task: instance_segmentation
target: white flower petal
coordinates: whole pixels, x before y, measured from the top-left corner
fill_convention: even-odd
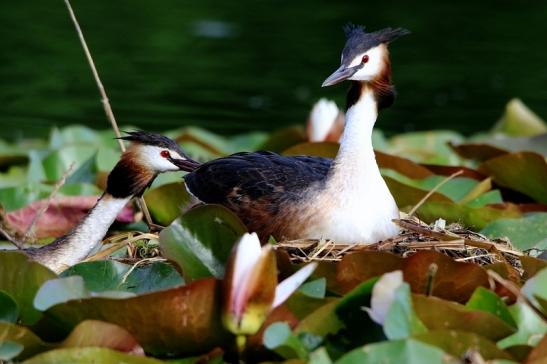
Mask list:
[[[274,301],[271,308],[275,308],[287,300],[293,292],[297,290],[306,280],[313,272],[317,268],[317,263],[314,262],[307,265],[283,281],[278,285],[276,289]]]

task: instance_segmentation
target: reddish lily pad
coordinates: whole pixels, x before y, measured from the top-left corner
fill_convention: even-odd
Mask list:
[[[380,252],[373,251],[369,252],[358,252],[345,255],[340,262],[336,264],[337,272],[336,278],[341,288],[342,292],[348,292],[363,282],[386,273],[399,269],[403,266],[403,258],[393,254],[385,252]]]
[[[302,155],[315,156],[327,158],[334,158],[337,153],[339,148],[339,144],[334,142],[306,142],[308,143],[303,143],[292,146],[282,152],[283,155],[292,156]]]
[[[186,286],[145,294],[139,296],[121,299],[115,299],[98,297],[86,298],[59,304],[48,309],[45,313],[49,318],[54,319],[59,326],[68,332],[81,321],[91,319],[113,323],[125,329],[132,334],[143,347],[145,351],[157,355],[171,355],[196,354],[209,350],[223,342],[227,334],[220,322],[220,283],[213,279],[202,279]]]
[[[136,354],[144,354],[143,350],[134,338],[124,329],[113,324],[99,321],[88,320],[84,321],[77,325],[67,338],[61,342],[57,343],[48,343],[43,341],[26,327],[0,322],[0,335],[3,339],[12,341],[22,345],[24,349],[16,358],[20,360],[30,357],[44,351],[56,348],[87,347],[97,347],[114,349],[118,351],[129,352]]]
[[[405,281],[411,285],[413,292],[418,293],[425,294],[429,293],[438,297],[459,302],[466,302],[478,286],[488,287],[488,276],[485,270],[479,266],[471,263],[457,262],[443,254],[433,251],[429,251],[423,250],[405,259],[402,267]]]
[[[97,202],[98,196],[61,196],[53,199],[45,212],[39,219],[34,227],[33,233],[36,238],[58,237],[68,232],[77,224],[82,220],[87,213]],[[36,214],[47,204],[47,200],[39,200],[21,209],[6,214],[6,219],[10,226],[17,232],[23,234],[27,231]],[[134,222],[133,209],[127,205],[117,216],[117,221],[125,223]]]
[[[160,364],[164,362],[156,359],[128,354],[109,349],[101,348],[85,347],[87,348],[72,348],[52,350],[38,355],[25,361],[24,364],[49,364],[72,363],[84,364],[103,363],[146,364]]]

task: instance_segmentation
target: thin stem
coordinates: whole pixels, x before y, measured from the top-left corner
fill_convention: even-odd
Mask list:
[[[73,22],[87,59],[101,96],[101,101],[107,117],[110,122],[118,141],[121,151],[125,152],[126,149],[122,139],[120,139],[121,133],[118,126],[112,109],[104,87],[102,83],[87,44],[82,31],[69,1],[70,0],[64,0],[70,16]],[[154,226],[146,204],[143,198],[141,196],[137,201],[139,207],[143,213],[148,226]]]
[[[408,218],[412,217],[413,215],[419,208],[428,199],[441,187],[446,183],[455,177],[463,173],[463,170],[459,170],[446,178],[439,183],[422,198],[411,210],[408,214]]]

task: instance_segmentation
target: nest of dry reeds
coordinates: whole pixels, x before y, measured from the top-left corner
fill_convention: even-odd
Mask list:
[[[445,225],[443,220],[439,220],[433,224],[429,225],[422,222],[415,218],[405,218],[394,221],[401,227],[400,233],[391,239],[371,244],[343,244],[328,240],[302,240],[284,241],[276,244],[276,249],[281,249],[288,253],[291,262],[298,263],[316,261],[340,261],[347,253],[367,251],[378,251],[389,252],[404,257],[412,254],[420,250],[434,250],[442,253],[457,261],[468,262],[483,265],[506,262],[520,271],[521,267],[519,258],[523,253],[513,248],[509,241],[501,239],[491,240],[480,234],[466,229],[457,224]]]

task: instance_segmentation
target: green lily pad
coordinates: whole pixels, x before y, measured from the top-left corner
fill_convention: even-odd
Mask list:
[[[437,364],[460,363],[454,358],[450,357],[444,352],[437,347],[426,344],[414,339],[407,339],[405,340],[396,340],[378,343],[369,344],[361,348],[356,349],[348,353],[338,360],[335,364],[356,364],[361,363],[380,364],[398,364],[402,363],[413,364]]]
[[[189,204],[192,198],[185,188],[184,182],[180,181],[181,182],[166,184],[150,190],[143,195],[151,215],[157,223],[164,226],[171,224]]]
[[[452,150],[447,143],[460,143],[465,139],[458,133],[452,131],[434,130],[436,131],[414,132],[397,135],[391,138],[389,142],[388,152],[392,154],[404,156],[416,162],[436,164],[455,165],[460,164],[460,159]]]
[[[300,321],[294,331],[296,334],[306,332],[315,335],[323,337],[329,334],[335,334],[343,327],[343,323],[341,322],[336,314],[336,309],[340,300],[334,299],[329,302],[314,310]]]
[[[269,349],[274,351],[283,357],[287,359],[295,358],[304,359],[308,358],[308,350],[295,334],[293,334],[287,323],[282,322],[278,322],[271,325],[265,330],[263,338],[264,346]]]
[[[247,231],[245,226],[238,217],[225,207],[218,205],[201,205],[191,210],[176,220],[160,233],[160,245],[166,257],[179,265],[187,282],[204,277],[211,277],[223,278],[225,266],[233,246],[237,239]]]
[[[516,328],[517,326],[504,301],[495,293],[483,287],[478,287],[465,305],[468,309],[488,312],[496,316],[504,321],[508,324]]]
[[[34,308],[33,304],[34,296],[42,284],[48,280],[57,278],[56,274],[45,267],[35,262],[30,261],[28,257],[19,252],[9,251],[0,251],[0,289],[9,295],[18,305],[20,312],[20,318],[22,323],[30,325],[38,321],[42,314]]]
[[[98,292],[116,290],[137,293],[144,293],[174,287],[183,284],[184,282],[181,276],[172,265],[166,263],[160,262],[135,267],[115,261],[106,260],[102,261],[83,262],[69,268],[61,273],[60,277],[80,276],[84,279],[85,287],[88,291]]]
[[[23,348],[23,346],[15,342],[8,340],[3,340],[0,344],[0,360],[4,361],[5,360],[10,360],[14,358],[22,352]]]
[[[512,316],[518,327],[517,332],[498,341],[497,346],[503,349],[519,345],[535,346],[547,332],[547,323],[525,303],[518,302],[508,308]]]
[[[509,239],[514,247],[522,251],[533,249],[547,249],[547,213],[532,213],[523,217],[515,219],[502,219],[492,222],[483,228],[480,232],[490,238],[500,238],[505,237]]]
[[[8,294],[0,289],[0,321],[13,323],[16,322],[19,316],[19,309],[16,301]]]
[[[416,314],[412,306],[412,301],[409,284],[404,283],[396,289],[394,298],[389,308],[383,325],[386,336],[389,340],[403,339],[417,334],[421,334],[427,332],[425,325],[421,321]],[[379,284],[382,282],[380,281],[375,284]]]

